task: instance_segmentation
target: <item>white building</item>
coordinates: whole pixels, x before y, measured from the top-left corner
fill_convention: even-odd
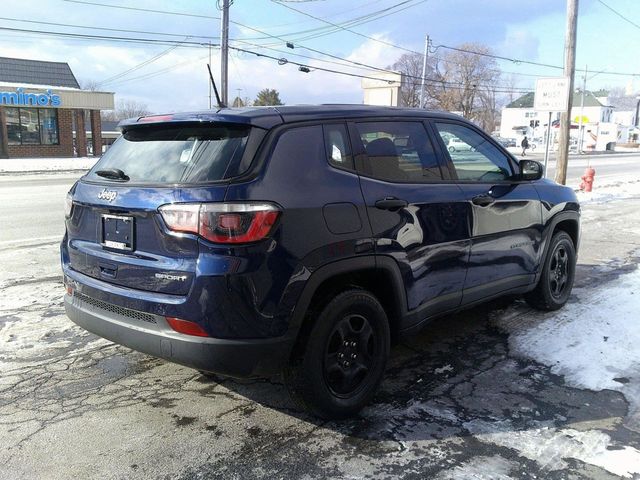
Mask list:
[[[362,78],[361,85],[364,94],[363,103],[366,105],[392,106],[401,106],[400,95],[400,89],[403,83],[404,79],[403,75],[399,73],[385,72],[372,74],[367,78]]]
[[[571,129],[571,136],[576,144],[578,143],[580,119],[582,116],[583,136],[583,149],[599,148],[603,142],[599,142],[597,138],[600,124],[613,122],[613,106],[609,105],[606,92],[602,91],[594,92],[586,91],[583,99],[581,92],[574,92],[573,104],[571,115],[572,124]],[[548,113],[534,111],[534,93],[530,92],[515,100],[503,108],[500,129],[500,136],[506,138],[515,138],[518,144],[525,135],[530,139],[541,142],[545,139]],[[552,140],[554,140],[558,127],[560,114],[555,112],[552,116]],[[608,126],[606,131],[611,132],[612,128]],[[608,145],[612,140],[608,140],[604,145]]]

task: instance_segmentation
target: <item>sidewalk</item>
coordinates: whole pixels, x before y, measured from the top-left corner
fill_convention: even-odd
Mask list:
[[[66,172],[85,171],[91,168],[95,164],[99,157],[76,157],[58,158],[45,157],[41,158],[20,158],[0,159],[0,175],[7,174],[19,174],[49,172]]]

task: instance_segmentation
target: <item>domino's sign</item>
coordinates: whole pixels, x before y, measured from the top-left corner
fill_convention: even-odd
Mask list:
[[[61,107],[61,99],[59,95],[55,94],[50,90],[48,90],[44,93],[25,93],[23,88],[18,88],[14,91],[0,91],[0,105],[9,106],[23,106],[46,107]]]

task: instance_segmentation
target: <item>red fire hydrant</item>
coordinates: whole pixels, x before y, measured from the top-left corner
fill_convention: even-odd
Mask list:
[[[595,170],[591,167],[587,167],[582,177],[581,176],[582,181],[579,186],[580,190],[587,192],[591,192],[592,190],[595,173]]]

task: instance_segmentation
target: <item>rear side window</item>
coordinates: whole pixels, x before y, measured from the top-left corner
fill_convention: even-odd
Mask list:
[[[385,181],[419,183],[443,180],[438,158],[424,126],[421,122],[364,122],[356,124],[357,131],[364,146],[366,157],[358,167],[362,174]]]
[[[167,127],[150,126],[130,130],[124,133],[103,156],[88,175],[89,179],[104,181],[103,177],[96,175],[97,170],[119,169],[134,183],[150,184],[165,183],[182,183],[197,184],[227,179],[239,174],[238,169],[250,131],[249,127],[203,126]]]
[[[325,146],[328,162],[337,167],[352,169],[353,167],[347,131],[345,124],[327,124],[323,126],[325,141]]]

